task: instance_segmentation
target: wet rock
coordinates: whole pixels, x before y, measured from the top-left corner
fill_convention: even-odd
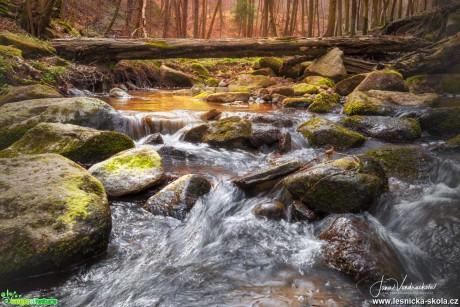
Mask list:
[[[318,76],[309,76],[307,77],[302,81],[308,84],[315,85],[318,87],[325,88],[325,89],[330,88],[335,88],[336,86],[335,82],[331,79],[329,78]]]
[[[437,108],[429,109],[424,112],[419,119],[422,129],[427,131],[432,134],[437,135],[443,135],[452,136],[460,133],[460,107],[445,107],[443,108]]]
[[[359,84],[366,78],[366,74],[358,74],[347,78],[337,83],[336,88],[338,94],[342,96],[347,96],[352,93]]]
[[[309,142],[313,147],[333,147],[337,149],[343,149],[357,147],[361,146],[366,141],[366,137],[360,134],[335,124],[329,120],[320,118],[314,118],[299,126],[297,129]]]
[[[289,176],[282,180],[285,186],[295,199],[299,200],[305,204],[310,208],[320,213],[340,213],[357,212],[368,209],[376,200],[384,190],[387,183],[385,178],[378,177],[382,172],[374,172],[374,169],[366,168],[365,173],[361,169],[361,162],[352,158],[343,158],[341,159],[322,163]]]
[[[160,70],[161,79],[161,83],[166,86],[175,87],[192,87],[197,81],[191,76],[182,72],[176,70],[165,65],[161,65]]]
[[[238,101],[242,101],[246,102],[250,99],[250,95],[249,93],[241,92],[224,92],[220,93],[215,93],[211,94],[206,97],[206,101],[210,102],[227,103]]]
[[[401,74],[395,71],[391,70],[380,70],[369,73],[366,77],[359,85],[356,89],[356,91],[363,91],[363,92],[372,90],[389,91],[404,92],[408,92],[408,89],[405,83]]]
[[[284,154],[291,151],[291,135],[289,132],[285,132],[280,136],[278,146],[278,153],[283,154]]]
[[[266,88],[277,84],[276,80],[270,77],[258,75],[240,74],[235,81],[230,82],[229,86],[229,90],[238,92],[242,89],[246,89],[246,91],[251,90],[262,88]]]
[[[198,198],[208,193],[211,189],[211,184],[207,179],[200,175],[190,174],[181,177],[168,185],[150,198],[143,207],[148,211],[156,215],[168,216],[180,219],[184,219],[186,215],[192,208],[195,204]]]
[[[164,144],[163,138],[162,137],[160,133],[155,133],[147,136],[144,141],[143,144],[150,145]]]
[[[274,166],[267,169],[259,170],[261,171],[252,172],[246,175],[233,179],[232,182],[237,185],[243,188],[250,188],[263,183],[274,180],[282,178],[297,171],[301,168],[300,162],[295,161],[293,162],[289,162]]]
[[[269,67],[265,67],[267,68],[263,68],[255,70],[252,72],[250,73],[253,75],[259,75],[271,77],[276,77],[276,73]]]
[[[435,75],[417,75],[406,79],[405,83],[408,88],[410,92],[419,94],[424,93],[442,93],[441,86],[441,78]]]
[[[317,85],[304,83],[300,83],[292,86],[292,88],[294,91],[294,95],[298,96],[302,96],[306,94],[315,94],[319,93],[319,90]]]
[[[251,114],[248,118],[252,123],[265,124],[271,124],[272,126],[279,127],[291,127],[293,126],[293,122],[290,118],[286,117],[283,117],[279,115],[263,114],[264,115],[258,114]]]
[[[205,84],[209,87],[218,87],[220,81],[218,80],[220,79],[214,78],[210,77],[212,78],[207,78],[205,82]],[[219,90],[222,91],[222,92],[228,90],[227,88],[223,88]]]
[[[323,253],[327,263],[336,269],[351,277],[356,281],[370,282],[373,283],[378,281],[383,277],[400,279],[401,275],[404,271],[398,256],[397,250],[387,235],[383,234],[379,228],[384,226],[376,225],[376,222],[371,223],[366,217],[361,216],[345,215],[346,216],[330,217],[332,221],[328,227],[319,234],[319,239],[327,241]]]
[[[338,48],[334,48],[327,53],[314,61],[311,65],[306,68],[305,73],[309,73],[311,75],[318,75],[329,78],[337,82],[345,78],[347,74],[347,72],[343,63],[343,52]]]
[[[273,104],[278,104],[283,102],[287,97],[279,94],[275,94],[271,95],[271,100]]]
[[[308,111],[318,113],[324,113],[329,111],[340,104],[340,97],[337,93],[323,92],[315,96],[313,103],[312,102],[308,108]]]
[[[204,135],[202,139],[203,142],[208,143],[212,145],[223,146],[229,146],[240,147],[246,145],[249,141],[250,135],[251,137],[252,126],[250,122],[246,120],[236,116],[233,117],[225,118],[213,123],[209,125],[209,128]]]
[[[279,140],[281,136],[281,132],[278,128],[270,127],[260,127],[256,128],[253,128],[249,140],[252,146],[256,148],[258,148],[264,145],[270,145],[275,143]]]
[[[400,118],[377,116],[360,116],[356,115],[345,118],[343,123],[345,127],[349,128],[358,132],[362,133],[367,136],[382,139],[388,141],[413,141],[421,137],[421,129],[418,120],[411,118]]]
[[[200,142],[203,140],[204,136],[208,131],[209,130],[209,126],[205,124],[201,124],[190,129],[185,132],[184,133],[183,140],[189,142],[195,143]]]
[[[6,103],[16,102],[24,100],[46,98],[59,98],[63,97],[55,89],[46,85],[36,84],[34,85],[23,86],[15,87],[8,87],[0,90],[0,106]]]
[[[30,129],[41,122],[51,122],[66,123],[98,129],[105,130],[120,130],[124,123],[124,117],[108,104],[98,99],[81,97],[79,98],[69,98],[39,99],[29,100],[6,104],[0,107],[0,149],[6,148],[19,139]]]
[[[104,161],[94,165],[88,170],[91,174],[101,181],[105,188],[108,196],[120,196],[137,193],[149,188],[157,185],[163,182],[164,178],[164,173],[162,165],[162,160],[158,153],[150,146],[143,146],[124,151]]]
[[[124,90],[120,88],[112,88],[110,91],[109,96],[113,98],[131,98],[131,96]]]
[[[312,104],[314,100],[313,98],[309,97],[301,97],[297,98],[285,98],[282,102],[282,106],[285,108],[305,108]]]
[[[87,90],[81,90],[74,88],[67,90],[67,94],[72,97],[93,97],[94,95],[94,94]]]
[[[448,149],[460,149],[460,134],[446,141],[446,145]]]
[[[310,221],[314,221],[318,219],[318,217],[314,211],[309,208],[304,204],[301,202],[296,200],[292,202],[292,210],[293,210],[292,214],[293,220],[301,221],[304,220]]]
[[[204,121],[216,120],[219,119],[222,113],[222,112],[216,110],[216,109],[212,109],[208,111],[203,113],[200,115],[200,119]]]
[[[266,218],[272,220],[278,220],[285,219],[287,214],[287,209],[284,203],[280,201],[270,201],[272,202],[267,202],[256,205],[252,211],[252,212],[255,216],[260,217]]]
[[[57,123],[41,123],[36,126],[25,133],[20,140],[17,141],[5,150],[0,151],[0,157],[12,157],[24,154],[31,154],[54,153],[62,155],[76,162],[83,163],[93,163],[101,161],[121,151],[135,147],[134,142],[126,135],[112,131],[101,131],[94,129],[74,125]]]
[[[296,79],[302,75],[305,69],[303,68],[301,64],[299,64],[289,67],[282,67],[280,73],[280,75],[285,77],[286,78]]]
[[[172,146],[162,146],[157,152],[164,160],[173,159],[179,159],[181,160],[189,158],[195,157],[194,155],[189,153],[184,150],[176,148]]]
[[[412,146],[386,146],[374,149],[367,152],[363,155],[372,157],[379,161],[384,168],[386,173],[395,177],[406,178],[420,179],[428,177],[433,165],[434,159],[424,153],[420,148]]]
[[[16,34],[6,31],[0,31],[0,45],[8,46],[12,46],[22,51],[22,56],[29,58],[36,58],[44,56],[49,56],[55,54],[56,50],[52,47],[44,42],[37,40],[25,35]]]
[[[365,92],[355,91],[349,95],[347,101],[344,106],[344,112],[348,115],[376,115],[391,116],[403,111],[411,110],[415,110],[426,107],[432,107],[437,105],[439,101],[439,95],[432,93],[420,94],[416,94],[405,92],[396,92],[372,90],[371,91]]]
[[[270,94],[277,94],[285,96],[293,96],[295,93],[293,88],[286,86],[280,86],[278,87],[270,88]]]
[[[283,64],[283,60],[281,58],[273,57],[263,57],[259,60],[259,64],[260,68],[270,68],[275,74],[279,74],[280,71]]]
[[[0,159],[0,229],[0,280],[7,282],[17,278],[57,271],[104,252],[107,248],[111,229],[111,217],[110,210],[103,186],[83,168],[68,159],[56,154],[43,154],[39,155],[24,155],[16,158]]]

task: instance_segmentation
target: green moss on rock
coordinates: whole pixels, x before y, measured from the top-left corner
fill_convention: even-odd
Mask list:
[[[8,57],[12,57],[16,56],[22,58],[22,52],[21,50],[11,46],[6,46],[0,45],[0,55],[6,56]]]
[[[202,78],[210,78],[211,76],[210,72],[201,64],[199,63],[192,63],[191,68],[194,74]]]
[[[214,78],[210,78],[206,79],[206,82],[205,82],[207,86],[213,87],[217,87],[218,86],[220,81],[218,80],[220,79]]]
[[[24,100],[46,98],[59,98],[63,96],[58,93],[55,89],[49,86],[37,84],[35,85],[24,86],[16,87],[10,87],[0,90],[0,106],[6,103],[14,102]]]
[[[39,57],[43,56],[47,56],[55,54],[56,50],[48,44],[35,38],[23,35],[18,34],[14,34],[10,32],[6,31],[0,31],[0,45],[10,45],[16,48],[21,50],[24,57],[31,58]]]
[[[292,87],[294,91],[294,95],[299,96],[301,96],[307,94],[316,94],[320,91],[319,90],[317,85],[303,83],[299,83],[292,86]]]
[[[443,91],[443,92],[451,94],[456,94],[460,93],[460,78],[456,78],[452,79],[446,79],[441,82],[441,88]]]
[[[313,102],[313,98],[307,97],[301,97],[299,98],[285,98],[282,102],[283,107],[286,108],[306,108]]]
[[[340,97],[337,93],[333,93],[323,92],[315,96],[313,103],[309,106],[308,110],[312,112],[320,113],[324,113],[329,111],[340,103]]]
[[[338,149],[343,149],[361,146],[366,141],[366,137],[360,134],[347,129],[335,124],[329,120],[320,118],[314,118],[299,126],[297,129],[309,142],[312,146],[319,147],[332,146]]]
[[[252,126],[250,122],[237,116],[222,119],[217,122],[213,123],[209,126],[209,130],[205,134],[202,141],[213,145],[224,146],[241,146],[246,144],[251,136]]]
[[[273,57],[264,57],[259,60],[260,68],[271,68],[275,74],[279,74],[280,72],[280,70],[283,64],[283,60],[281,58]]]

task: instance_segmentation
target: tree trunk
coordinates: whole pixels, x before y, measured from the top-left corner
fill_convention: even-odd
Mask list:
[[[25,28],[28,33],[32,35],[37,37],[41,37],[44,35],[46,28],[50,25],[51,19],[51,15],[53,11],[53,6],[56,5],[56,0],[26,0],[25,5],[24,14],[25,14],[24,18]]]
[[[335,25],[336,21],[337,1],[338,0],[330,0],[329,3],[329,12],[327,25],[327,29],[324,35],[326,37],[332,37],[334,34]]]
[[[279,56],[308,55],[316,58],[327,52],[330,48],[337,47],[343,50],[345,54],[350,56],[366,54],[370,57],[379,58],[391,57],[398,52],[409,52],[431,44],[425,40],[408,37],[386,36],[368,37],[352,37],[309,39],[297,39],[287,40],[282,38],[278,39],[213,39],[206,43],[206,49],[201,41],[192,39],[163,39],[159,40],[86,38],[70,39],[59,39],[52,42],[59,55],[69,59],[86,62],[100,61],[104,62],[126,59],[141,59],[184,58],[231,57],[237,55],[242,57],[259,56]]]
[[[194,14],[193,12],[194,24],[194,28],[193,37],[195,38],[199,38],[199,0],[194,0],[193,4],[193,8]]]
[[[314,0],[309,0],[308,12],[308,16],[309,20],[308,21],[308,37],[313,37],[313,33],[314,17]]]
[[[356,29],[357,11],[357,0],[351,0],[351,13],[350,32],[350,36],[352,36],[356,35]]]
[[[111,29],[118,15],[119,9],[121,4],[121,0],[118,0],[115,11],[110,23],[107,27],[104,33],[104,36],[107,36],[108,33]]]
[[[347,36],[350,32],[350,0],[345,0],[345,14],[344,12],[345,20],[344,32]]]
[[[211,22],[206,38],[209,39],[211,36],[215,20],[218,11],[220,6],[221,6],[221,0],[218,0],[212,17]]]
[[[369,0],[363,0],[363,27],[362,29],[363,35],[367,35],[368,34],[369,16]]]

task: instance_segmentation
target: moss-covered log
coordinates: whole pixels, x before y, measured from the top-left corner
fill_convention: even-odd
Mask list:
[[[272,38],[222,39],[203,40],[195,39],[165,39],[159,40],[90,38],[80,39],[57,39],[52,42],[59,55],[68,59],[85,62],[104,61],[116,61],[124,59],[154,59],[177,58],[210,58],[231,57],[272,56],[282,56],[307,55],[313,57],[318,57],[324,54],[333,47],[339,47],[345,54],[350,56],[366,54],[375,58],[382,58],[397,52],[410,52],[430,44],[426,41],[418,38],[385,36],[376,37],[368,36],[356,37],[308,38]]]

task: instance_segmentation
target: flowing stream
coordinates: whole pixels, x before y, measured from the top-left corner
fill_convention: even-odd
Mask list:
[[[312,148],[294,131],[298,124],[312,117],[308,112],[279,110],[272,106],[255,104],[235,106],[213,105],[195,101],[188,97],[174,97],[165,92],[135,93],[135,98],[130,100],[109,100],[111,104],[125,114],[129,126],[127,133],[142,145],[145,135],[160,131],[166,144],[188,152],[187,157],[172,157],[164,160],[164,167],[170,178],[193,172],[207,176],[215,187],[209,194],[199,200],[183,222],[172,218],[155,216],[142,209],[143,202],[157,191],[152,190],[141,195],[111,200],[113,227],[108,252],[91,261],[64,272],[18,281],[15,289],[30,297],[57,297],[61,306],[319,306],[367,306],[354,281],[342,273],[327,266],[322,257],[324,242],[318,239],[315,230],[320,223],[273,221],[256,218],[251,212],[254,206],[273,197],[265,191],[247,194],[228,182],[232,177],[270,165],[274,162],[295,160],[308,161],[324,150]],[[390,240],[395,244],[406,270],[420,282],[438,282],[435,297],[457,297],[460,292],[460,156],[453,154],[443,154],[427,150],[440,142],[425,135],[416,144],[438,159],[426,181],[404,181],[390,177],[390,192],[382,196],[379,204],[365,213],[381,232],[383,240]],[[194,144],[181,141],[181,131],[199,122],[199,113],[217,107],[224,115],[256,116],[262,114],[293,120],[293,126],[281,128],[290,132],[293,138],[292,152],[282,156],[267,152],[212,148],[204,144]],[[346,152],[357,154],[387,143],[370,138],[363,147]],[[339,120],[340,114],[326,114],[332,121]],[[456,264],[457,271],[445,263]]]

